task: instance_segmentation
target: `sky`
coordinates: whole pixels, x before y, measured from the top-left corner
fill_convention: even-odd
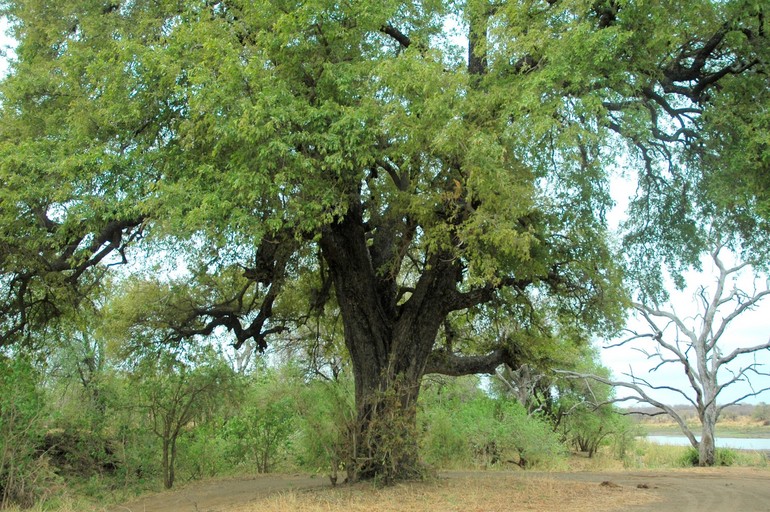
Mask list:
[[[611,370],[616,380],[629,380],[624,374],[631,373],[647,380],[654,385],[663,385],[685,390],[691,389],[682,365],[678,363],[665,364],[652,373],[648,370],[660,363],[660,359],[650,359],[642,352],[653,353],[657,344],[648,337],[620,347],[606,348],[629,338],[630,334],[626,333],[617,338],[609,340],[596,340],[603,364]],[[683,290],[676,290],[672,283],[668,288],[670,299],[669,303],[660,305],[660,309],[674,313],[691,329],[700,333],[703,308],[696,294],[704,286],[708,297],[712,299],[719,271],[710,257],[706,255],[702,259],[702,272],[690,271],[684,276],[688,287]],[[739,347],[749,347],[764,344],[770,339],[770,295],[758,303],[753,310],[746,311],[729,324],[719,343],[723,355]],[[623,220],[635,186],[630,180],[617,177],[611,184],[611,194],[617,205],[607,217],[611,227],[616,227]],[[750,383],[740,381],[724,389],[717,401],[722,404],[731,402],[742,396],[770,385],[770,378],[753,374]],[[747,268],[738,274],[738,278],[725,286],[731,290],[735,287],[746,292],[766,289],[770,284],[765,275],[755,274],[751,268]],[[764,350],[751,356],[741,356],[724,368],[735,371],[752,363],[760,363],[759,371],[770,372],[770,351]],[[688,402],[680,394],[669,391],[659,391],[650,393],[656,399],[668,404],[682,404]],[[639,316],[631,315],[625,328],[641,333],[651,333],[648,324]],[[718,326],[724,317],[734,311],[737,305],[734,301],[719,307],[714,325]],[[723,251],[720,256],[726,266],[730,267],[740,263],[733,254]],[[745,403],[770,402],[770,390],[758,396],[746,399]],[[665,330],[665,341],[673,342],[676,338],[676,331],[673,326]],[[624,397],[634,393],[630,390],[616,388],[616,397]],[[727,382],[731,377],[727,370],[719,373],[719,382]],[[633,169],[626,169],[626,174],[633,174]],[[657,324],[662,328],[667,324],[662,321]],[[689,391],[688,396],[694,399],[694,393]],[[667,359],[673,354],[668,352]]]
[[[603,364],[613,372],[614,378],[624,380],[623,374],[632,371],[636,375],[647,379],[654,384],[664,385],[687,390],[689,385],[680,365],[668,364],[649,375],[648,370],[653,364],[640,350],[654,350],[654,346],[649,339],[625,346],[605,349],[601,347],[617,343],[620,339],[610,340],[596,340]],[[738,346],[752,346],[765,343],[770,336],[770,297],[754,311],[743,314],[724,335],[722,349],[725,353]],[[671,306],[681,318],[693,325],[699,312],[694,295],[699,286],[712,286],[715,280],[713,265],[706,260],[702,273],[693,272],[687,275],[688,289],[671,294]],[[616,226],[623,219],[629,200],[635,189],[629,180],[618,177],[611,182],[611,193],[617,204],[609,217],[610,226]],[[726,403],[753,391],[746,383],[739,383],[724,390],[719,403]],[[660,392],[652,395],[665,403],[677,404],[686,403],[682,396],[671,392]],[[7,22],[0,17],[0,48],[7,52],[12,45],[12,41],[6,34]],[[765,350],[757,354],[756,361],[766,365],[764,371],[770,371],[770,351]],[[770,385],[770,377],[754,377],[752,381],[755,390]],[[635,330],[645,330],[645,324],[639,318],[630,317],[628,327]],[[738,285],[749,290],[753,283],[751,273],[744,273]],[[770,392],[745,401],[749,403],[770,402]],[[745,357],[736,361],[732,367],[737,370],[740,366],[753,362],[753,358]],[[7,72],[7,59],[0,57],[0,78]],[[629,396],[628,392],[620,388],[616,393],[618,397]],[[759,285],[765,285],[764,275],[759,281]],[[674,331],[665,331],[673,336]],[[723,314],[728,314],[730,310],[724,310]]]
[[[6,33],[8,29],[7,21],[4,17],[0,17],[0,77],[5,76],[8,67],[7,64],[6,51],[8,51],[14,42]]]

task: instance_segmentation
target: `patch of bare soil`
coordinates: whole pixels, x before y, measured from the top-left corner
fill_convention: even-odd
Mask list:
[[[233,508],[276,493],[289,492],[330,486],[329,478],[291,475],[261,475],[250,478],[237,478],[194,482],[174,490],[149,495],[135,501],[114,507],[109,512],[223,512],[232,510]]]
[[[659,512],[664,509],[679,512],[751,512],[770,511],[770,471],[765,469],[745,468],[694,468],[683,470],[675,470],[599,473],[553,473],[553,477],[563,481],[596,482],[610,482],[623,488],[636,488],[650,493],[657,501],[617,509],[630,512]]]
[[[740,512],[770,511],[770,470],[745,468],[698,468],[685,470],[591,472],[450,472],[442,474],[438,480],[424,483],[409,483],[380,490],[367,484],[331,488],[328,479],[297,476],[262,476],[249,479],[233,479],[194,483],[178,490],[154,495],[114,508],[110,512],[266,512],[293,510],[300,512],[331,511],[465,511],[486,512],[533,511],[540,512],[562,510],[594,512],[659,512],[664,509],[679,512]]]

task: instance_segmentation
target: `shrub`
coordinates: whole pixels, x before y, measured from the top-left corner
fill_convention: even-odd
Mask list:
[[[424,407],[421,420],[423,433],[422,442],[426,461],[444,468],[473,465],[484,468],[514,462],[524,468],[558,466],[564,457],[566,450],[547,422],[527,414],[526,410],[514,400],[494,399],[480,393],[472,398],[467,397],[464,401],[456,398]]]
[[[226,436],[230,442],[229,455],[231,460],[240,462],[244,461],[256,468],[258,473],[267,473],[271,471],[279,456],[288,450],[292,435],[295,429],[295,407],[292,401],[287,397],[279,397],[262,396],[256,398],[254,403],[248,404],[234,417],[229,420],[226,427]]]
[[[469,447],[467,441],[467,437],[463,431],[457,428],[454,411],[446,407],[432,411],[429,418],[422,416],[422,429],[423,433],[421,443],[423,456],[428,464],[444,468],[456,467],[466,465],[470,457]]]
[[[337,381],[315,381],[305,388],[298,398],[297,405],[300,416],[296,450],[297,462],[307,470],[322,472],[329,471],[330,480],[335,484],[340,470],[347,470],[350,478],[354,469],[352,465],[356,416],[352,381],[344,378]]]
[[[179,454],[179,470],[189,479],[197,479],[216,476],[229,471],[232,466],[227,455],[232,446],[221,432],[223,430],[220,424],[211,423],[202,425],[197,425],[180,437],[178,446]]]
[[[734,465],[738,456],[734,450],[725,448],[717,448],[715,451],[715,466],[730,466]],[[692,447],[688,447],[687,450],[681,459],[682,466],[687,467],[699,466],[699,451]]]
[[[523,406],[516,402],[506,401],[500,404],[502,414],[501,421],[504,427],[504,434],[501,441],[515,447],[519,455],[519,465],[526,468],[535,467],[545,468],[558,466],[563,460],[566,454],[566,449],[559,439],[557,434],[552,430],[549,423],[536,416],[529,416]]]
[[[44,400],[38,386],[39,375],[32,365],[25,359],[17,355],[12,358],[0,355],[0,509],[14,504],[24,507],[30,507],[50,489],[55,478],[53,470],[49,467],[47,457],[39,451],[45,432],[43,422]]]
[[[717,448],[715,455],[715,464],[719,466],[730,466],[734,465],[738,457],[737,452],[731,449],[723,448]]]

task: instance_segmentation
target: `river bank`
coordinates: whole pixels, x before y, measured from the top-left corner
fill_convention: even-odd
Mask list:
[[[770,438],[738,437],[725,437],[717,436],[715,441],[717,448],[727,448],[739,450],[745,450],[770,452]],[[682,446],[690,446],[690,440],[682,435],[649,435],[642,438],[649,442],[661,445]]]
[[[742,438],[765,439],[770,439],[770,426],[745,424],[743,425],[717,425],[716,434],[716,438]],[[678,425],[672,424],[640,424],[641,434],[648,437],[653,436],[681,436],[682,432]],[[690,427],[694,433],[698,434],[701,431],[699,425],[691,425]]]

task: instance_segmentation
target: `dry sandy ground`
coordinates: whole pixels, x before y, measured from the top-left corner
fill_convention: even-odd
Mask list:
[[[553,474],[555,478],[572,481],[591,482],[606,482],[626,488],[647,488],[655,498],[646,504],[629,507],[622,507],[617,510],[632,512],[749,512],[770,511],[770,471],[745,468],[697,468],[686,470],[675,470],[599,473],[579,472]]]
[[[592,489],[601,488],[602,492],[615,489],[619,500],[607,506],[606,500],[595,509],[635,512],[741,512],[770,511],[770,470],[744,468],[697,468],[686,470],[542,473],[530,472],[453,472],[441,474],[441,478],[449,481],[460,480],[465,485],[473,485],[474,480],[489,488],[490,480],[500,479],[510,485],[511,480],[526,482],[532,479],[538,482],[563,482],[567,485],[579,483],[586,490],[570,508],[592,510],[592,500],[597,494]],[[329,487],[328,480],[322,477],[288,476],[269,476],[246,479],[231,479],[195,483],[175,491],[157,494],[111,509],[112,512],[227,512],[235,509],[258,510],[262,507],[255,500],[279,493],[298,491],[305,496],[320,492]],[[553,503],[542,507],[527,507],[527,510],[552,510],[561,512],[565,508]],[[503,505],[500,510],[509,509]]]
[[[139,500],[113,508],[110,512],[224,512],[232,508],[254,500],[259,497],[268,495],[272,493],[316,488],[330,485],[328,478],[302,476],[264,475],[252,478],[240,479],[229,479],[194,482],[179,489],[147,496]]]

